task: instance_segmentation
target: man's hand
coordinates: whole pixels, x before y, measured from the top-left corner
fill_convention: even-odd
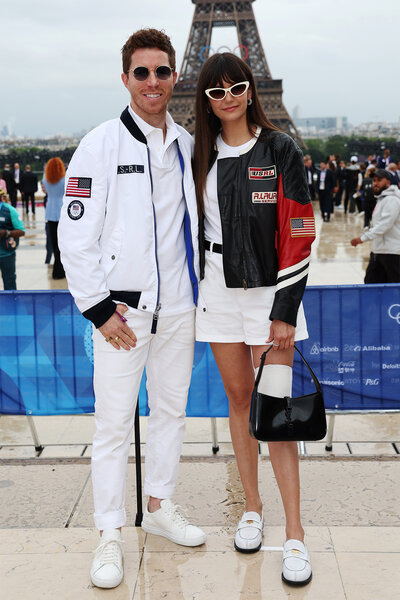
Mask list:
[[[273,342],[273,350],[283,350],[291,348],[289,347],[294,347],[295,343],[294,339],[295,335],[295,327],[285,322],[276,319],[272,321],[270,328],[270,333],[269,337],[266,341],[267,344]]]
[[[99,330],[105,338],[112,346],[118,350],[122,347],[124,349],[129,351],[131,346],[133,349],[136,345],[137,339],[132,329],[124,322],[120,318],[117,313],[118,312],[121,316],[129,309],[123,304],[117,304],[116,311],[99,329]]]
[[[363,243],[360,237],[355,237],[357,238],[353,238],[350,242],[353,247],[357,247],[356,246]]]
[[[0,229],[0,238],[7,237],[8,237],[9,233],[9,231],[4,229]]]

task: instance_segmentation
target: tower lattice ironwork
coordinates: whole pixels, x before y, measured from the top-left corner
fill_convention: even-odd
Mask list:
[[[228,1],[206,0],[191,0],[195,5],[195,9],[190,32],[180,73],[169,105],[169,109],[174,119],[192,134],[194,130],[194,114],[195,94],[198,77],[203,63],[209,55],[213,27],[221,27],[236,26],[239,44],[237,50],[241,52],[242,57],[252,69],[255,78],[260,99],[267,116],[282,129],[302,142],[301,138],[293,123],[291,118],[282,101],[282,80],[272,78],[260,38],[253,10],[252,3],[256,0],[238,0]]]

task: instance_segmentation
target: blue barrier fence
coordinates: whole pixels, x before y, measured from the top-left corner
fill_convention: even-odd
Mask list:
[[[298,345],[322,383],[327,410],[340,411],[358,410],[375,411],[400,410],[400,284],[374,286],[370,285],[308,287],[305,294],[304,305],[308,323],[309,339]],[[0,293],[0,413],[7,414],[50,415],[93,412],[92,366],[93,359],[90,323],[81,316],[68,291],[18,291]],[[222,417],[228,415],[228,404],[219,374],[208,344],[196,343],[192,380],[187,409],[188,416]],[[298,357],[295,357],[293,395],[308,393],[312,388],[309,373]],[[148,412],[144,377],[139,396],[140,415]]]

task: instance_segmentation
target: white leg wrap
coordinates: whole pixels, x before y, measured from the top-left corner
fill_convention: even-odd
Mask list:
[[[264,365],[264,366],[261,378],[259,383],[258,390],[261,393],[275,397],[291,397],[292,393],[292,368],[286,365],[272,364]],[[259,368],[255,368],[255,376],[257,377]]]

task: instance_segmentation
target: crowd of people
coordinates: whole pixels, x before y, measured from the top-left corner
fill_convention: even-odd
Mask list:
[[[35,195],[38,190],[38,179],[28,163],[22,172],[19,163],[15,163],[12,169],[9,164],[5,164],[0,176],[0,269],[3,281],[4,290],[16,290],[16,250],[21,236],[25,235],[25,229],[24,224],[17,210],[17,201],[19,192],[22,200],[22,212],[24,217],[28,217],[30,205],[32,216],[36,216],[36,202]],[[60,157],[53,157],[45,164],[44,175],[41,185],[44,196],[46,227],[46,254],[45,263],[49,264],[54,253],[54,262],[52,274],[53,279],[61,279],[66,276],[61,262],[58,242],[57,231],[64,193],[65,173],[65,167]]]
[[[330,155],[316,167],[308,153],[304,157],[304,161],[310,193],[313,200],[318,198],[321,215],[325,222],[329,222],[335,209],[344,210],[345,214],[353,214],[357,212],[364,215],[364,228],[369,226],[376,199],[372,189],[372,180],[376,169],[384,169],[389,175],[390,184],[400,188],[400,160],[396,163],[390,154],[390,149],[386,148],[381,156],[368,155],[366,162],[359,162],[358,156],[352,155],[348,164],[338,154]]]
[[[329,222],[335,210],[344,210],[344,213],[364,215],[364,231],[358,236],[351,239],[350,244],[355,247],[365,242],[371,241],[371,253],[364,280],[365,283],[400,283],[400,160],[396,163],[391,154],[390,149],[386,148],[380,156],[368,155],[367,161],[359,163],[357,156],[352,155],[348,164],[337,154],[328,156],[325,161],[320,162],[319,169],[314,166],[309,154],[304,156],[304,163],[310,195],[315,201],[317,197],[323,222]]]
[[[18,192],[20,192],[22,200],[24,213],[29,214],[29,204],[33,215],[36,213],[35,195],[38,190],[38,180],[36,174],[32,172],[31,165],[27,164],[24,170],[21,171],[20,164],[16,162],[11,169],[10,164],[5,164],[1,174],[0,187],[8,195],[11,205],[15,208],[17,205],[17,200]]]

